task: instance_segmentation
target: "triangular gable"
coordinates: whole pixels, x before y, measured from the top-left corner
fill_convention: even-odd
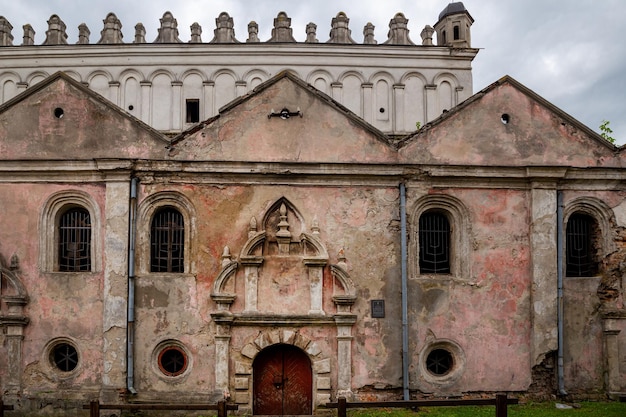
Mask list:
[[[395,163],[397,154],[396,148],[386,135],[325,94],[288,72],[282,72],[259,86],[247,95],[236,99],[220,109],[219,115],[195,126],[173,139],[171,155],[178,159],[192,160],[321,162],[334,163]],[[292,113],[288,118],[277,115],[284,109]]]
[[[577,167],[620,166],[621,162],[617,156],[617,148],[601,136],[509,76],[505,76],[425,126],[413,135],[404,139],[400,145],[400,160],[411,163],[434,164],[508,166],[572,166]]]
[[[141,158],[162,157],[169,142],[162,134],[126,112],[64,73],[58,72],[20,94],[0,106],[0,160],[43,159]]]

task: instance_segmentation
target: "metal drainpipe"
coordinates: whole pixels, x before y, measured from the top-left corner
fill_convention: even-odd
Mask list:
[[[135,255],[136,223],[137,193],[139,179],[136,177],[131,178],[131,186],[129,210],[129,239],[128,262],[128,295],[127,318],[127,389],[132,395],[137,394],[134,384],[134,321],[135,289]]]
[[[564,344],[564,328],[563,281],[563,230],[564,215],[563,212],[563,198],[562,191],[557,191],[557,301],[558,341],[557,365],[558,387],[559,393],[564,396],[567,395],[564,384],[564,362],[563,358]]]
[[[403,397],[406,402],[410,399],[409,387],[408,362],[408,317],[407,272],[407,244],[406,203],[406,191],[404,183],[400,183],[400,206],[401,228],[401,272],[402,316],[402,360],[403,382]]]

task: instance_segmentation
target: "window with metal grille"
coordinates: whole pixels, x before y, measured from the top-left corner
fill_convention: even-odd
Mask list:
[[[434,211],[427,211],[420,216],[419,223],[419,264],[421,273],[439,273],[443,274],[450,273],[450,225],[448,219],[442,212]]]
[[[598,263],[596,259],[597,248],[595,243],[594,234],[597,230],[597,226],[595,221],[591,216],[580,213],[575,213],[570,216],[567,224],[566,233],[566,276],[571,277],[585,277],[594,276],[598,271]]]
[[[454,362],[452,354],[448,350],[442,349],[435,349],[429,353],[426,360],[426,366],[429,372],[430,372],[434,375],[441,376],[448,374],[452,370]]]
[[[165,375],[172,376],[177,376],[185,372],[187,368],[187,356],[181,348],[174,346],[169,346],[161,351],[158,358],[158,364],[159,368]]]
[[[184,222],[182,214],[177,210],[169,206],[158,211],[153,218],[151,228],[151,272],[184,272]]]
[[[78,365],[78,353],[75,347],[67,343],[60,343],[53,347],[50,353],[50,359],[52,363],[55,367],[61,371],[66,372],[70,372],[74,370]]]
[[[59,248],[58,259],[59,271],[75,272],[86,271],[91,271],[91,224],[89,212],[83,208],[71,208],[63,213],[59,218],[58,238]]]

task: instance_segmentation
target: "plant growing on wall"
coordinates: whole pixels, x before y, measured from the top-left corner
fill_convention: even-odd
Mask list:
[[[601,136],[608,141],[612,143],[615,143],[615,139],[611,135],[613,132],[611,128],[609,127],[610,121],[606,120],[603,120],[599,127],[599,128],[601,132]]]

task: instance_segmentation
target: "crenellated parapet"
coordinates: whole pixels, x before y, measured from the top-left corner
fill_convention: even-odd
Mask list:
[[[446,6],[435,26],[439,38],[437,46],[470,47],[469,25],[474,21],[460,1]],[[402,13],[398,13],[390,20],[387,38],[381,45],[415,45],[409,37],[408,20]],[[339,12],[331,21],[331,27],[328,40],[322,42],[334,44],[358,44],[351,35],[348,16],[343,12]],[[178,22],[171,12],[167,11],[160,20],[157,37],[152,43],[161,44],[169,44],[184,43],[179,37]],[[274,20],[270,38],[265,42],[272,43],[296,43],[291,25],[291,18],[282,10]],[[215,20],[214,38],[207,43],[242,43],[235,38],[234,20],[227,12],[222,12]],[[123,44],[122,23],[114,13],[109,13],[103,21],[104,25],[97,44]],[[48,21],[48,29],[45,34],[46,38],[41,45],[68,45],[65,22],[55,13]],[[0,15],[0,46],[13,46],[12,24],[5,18]],[[363,29],[363,44],[370,45],[379,44],[375,38],[373,24],[368,22]],[[311,21],[304,29],[306,36],[304,43],[318,43],[317,34],[317,25]],[[203,43],[201,38],[202,28],[197,21],[190,26],[190,43]],[[24,34],[22,45],[35,45],[35,32],[30,24],[23,25]],[[253,21],[248,24],[248,36],[246,43],[263,42],[258,38],[259,26]],[[84,22],[79,25],[79,38],[76,44],[81,45],[89,44],[90,30]],[[146,33],[144,25],[139,22],[135,27],[134,44],[147,43],[145,39]],[[422,32],[422,46],[433,46],[432,36],[433,28],[427,24]]]
[[[86,23],[80,23],[78,40],[68,41],[65,23],[58,14],[50,17],[44,41],[35,39],[35,31],[30,24],[24,25],[23,47],[13,38],[11,22],[0,16],[0,62],[9,64],[0,69],[0,104],[4,103],[58,71],[62,71],[130,114],[158,130],[173,135],[216,115],[230,102],[247,94],[282,71],[289,71],[382,132],[399,137],[436,118],[472,95],[471,63],[479,50],[469,47],[469,27],[473,21],[461,3],[451,3],[442,13],[434,27],[427,24],[420,33],[421,45],[410,37],[407,16],[397,12],[389,21],[386,40],[376,39],[374,23],[368,22],[361,32],[352,29],[347,13],[339,12],[330,21],[330,31],[311,21],[301,28],[307,36],[296,41],[291,17],[281,11],[274,20],[271,38],[260,38],[260,24],[252,20],[236,38],[234,18],[225,11],[217,15],[213,31],[203,30],[200,22],[182,26],[191,31],[191,37],[180,36],[178,21],[170,11],[163,14],[156,38],[140,22],[126,30],[131,31],[124,38],[122,22],[115,13],[107,13],[97,37],[91,33]],[[444,44],[443,35],[452,37]]]

